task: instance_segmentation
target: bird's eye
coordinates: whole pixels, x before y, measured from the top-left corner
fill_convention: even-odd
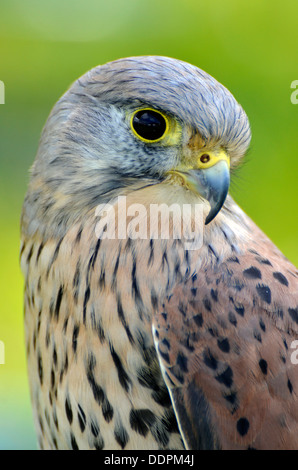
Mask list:
[[[160,112],[149,108],[136,111],[133,115],[131,121],[131,126],[134,133],[137,137],[144,141],[149,142],[156,142],[162,139],[166,133],[169,126],[167,117]]]

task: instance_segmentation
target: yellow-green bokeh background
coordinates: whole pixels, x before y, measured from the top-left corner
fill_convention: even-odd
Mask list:
[[[156,54],[171,56],[188,61],[204,69],[229,88],[246,110],[251,122],[253,134],[252,146],[247,160],[232,187],[232,193],[239,203],[294,263],[298,264],[297,232],[298,160],[298,106],[291,103],[291,82],[298,79],[298,0],[251,0],[247,3],[236,0],[84,0],[0,0],[0,78],[6,85],[6,104],[0,106],[0,202],[1,214],[0,246],[1,252],[0,277],[0,340],[4,341],[6,350],[6,364],[0,366],[0,449],[36,449],[27,385],[22,318],[22,279],[18,265],[19,217],[28,178],[28,169],[34,158],[41,129],[52,106],[73,80],[93,66],[124,56]]]

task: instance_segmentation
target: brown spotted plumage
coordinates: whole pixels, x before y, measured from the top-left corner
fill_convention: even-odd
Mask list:
[[[250,141],[249,124],[244,111],[229,92],[205,72],[182,62],[162,57],[139,57],[117,61],[94,69],[76,82],[54,107],[43,132],[22,214],[21,264],[25,279],[25,321],[29,379],[36,427],[40,447],[46,449],[285,449],[298,449],[298,367],[293,360],[292,342],[298,339],[298,272],[227,194],[230,168],[234,170],[243,157]],[[145,215],[139,216],[138,225],[153,223],[143,236],[105,236],[98,232],[98,206],[107,204],[116,211],[115,230],[120,230],[119,214],[123,211],[117,196],[125,196],[127,208],[137,203],[145,208]],[[160,223],[153,220],[150,210],[153,204],[172,206],[174,216],[188,203],[193,209],[198,203],[203,220],[197,231],[199,246],[190,247],[185,232],[177,238],[182,221],[172,216],[168,238],[159,233]],[[188,227],[193,227],[198,218],[192,211]],[[128,224],[133,219],[131,213],[125,219]]]
[[[257,237],[253,242],[236,244],[223,233],[221,238],[222,252],[218,257],[214,249],[203,269],[196,271],[173,289],[154,319],[154,334],[164,379],[169,389],[179,423],[181,433],[190,449],[297,449],[298,413],[296,393],[298,386],[297,364],[291,362],[291,343],[298,336],[297,281],[297,271],[256,227],[246,219],[248,228],[247,235],[252,234]]]

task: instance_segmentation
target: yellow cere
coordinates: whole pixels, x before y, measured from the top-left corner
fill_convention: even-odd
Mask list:
[[[197,166],[195,166],[199,169],[206,169],[211,167],[218,163],[220,161],[226,161],[227,164],[230,169],[230,158],[228,154],[223,150],[221,150],[217,152],[209,152],[207,151],[200,153],[197,159]]]

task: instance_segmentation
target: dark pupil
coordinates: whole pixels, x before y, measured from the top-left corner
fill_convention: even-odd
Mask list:
[[[166,129],[166,124],[165,120],[162,115],[154,111],[144,110],[145,111],[140,111],[136,113],[133,119],[133,126],[138,135],[139,135],[145,139],[150,140],[156,140],[162,137]]]

